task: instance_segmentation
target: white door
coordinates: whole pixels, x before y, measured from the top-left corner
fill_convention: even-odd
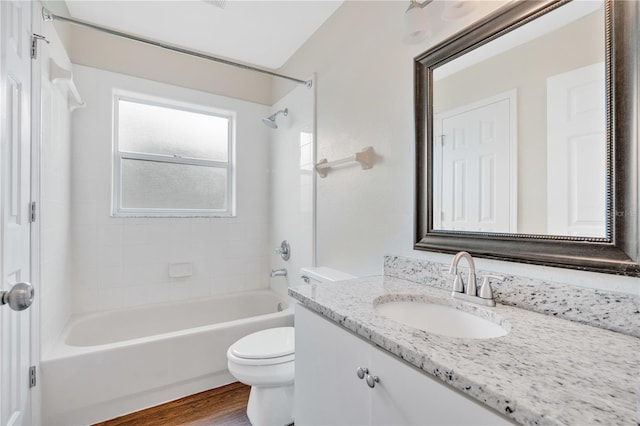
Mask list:
[[[605,68],[602,62],[547,78],[547,146],[548,234],[559,235],[606,237],[606,173]]]
[[[505,93],[435,115],[434,131],[434,229],[486,232],[517,232],[517,174],[516,91]]]
[[[31,22],[31,2],[2,0],[0,4],[1,35],[0,40],[1,55],[0,60],[0,195],[1,199],[0,220],[1,253],[0,260],[0,290],[9,292],[17,283],[30,282],[30,157],[31,153],[30,114],[31,60],[30,56]],[[30,357],[30,310],[15,311],[7,304],[0,306],[0,425],[16,425],[29,424],[31,420],[29,375]]]

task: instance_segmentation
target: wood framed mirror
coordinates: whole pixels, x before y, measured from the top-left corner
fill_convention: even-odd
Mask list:
[[[543,0],[514,2],[501,9],[414,59],[416,166],[415,249],[451,253],[463,250],[480,257],[640,277],[639,160],[638,142],[639,108],[640,3],[632,1],[597,1]]]

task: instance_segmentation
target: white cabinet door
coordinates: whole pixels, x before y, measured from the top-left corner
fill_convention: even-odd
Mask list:
[[[381,426],[402,425],[505,425],[512,424],[502,417],[440,382],[436,379],[428,376],[386,352],[372,347],[371,364],[373,374],[378,375],[380,380],[372,391],[372,424]]]
[[[494,425],[513,424],[498,414],[382,350],[325,318],[297,304],[295,308],[296,348],[295,403],[294,421],[296,425],[385,425]],[[379,376],[379,382],[371,389],[366,381],[358,378],[356,374],[357,367],[367,367],[371,376]]]
[[[316,314],[296,304],[295,309],[295,336],[296,340],[294,421],[296,425],[370,425],[370,392],[365,382],[357,377],[356,372],[358,366],[368,367],[371,348],[367,343]]]

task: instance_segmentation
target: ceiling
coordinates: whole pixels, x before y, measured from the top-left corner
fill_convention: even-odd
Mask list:
[[[335,11],[342,4],[342,0],[275,1],[271,0],[175,0],[111,1],[67,0],[66,4],[72,17],[143,37],[266,68],[279,69],[302,45]]]

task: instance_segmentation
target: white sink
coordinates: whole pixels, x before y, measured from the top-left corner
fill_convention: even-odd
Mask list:
[[[443,335],[450,337],[476,339],[487,339],[505,336],[508,332],[505,328],[491,321],[454,308],[453,307],[419,301],[391,301],[375,305],[375,310],[381,315],[393,320],[427,332]]]

